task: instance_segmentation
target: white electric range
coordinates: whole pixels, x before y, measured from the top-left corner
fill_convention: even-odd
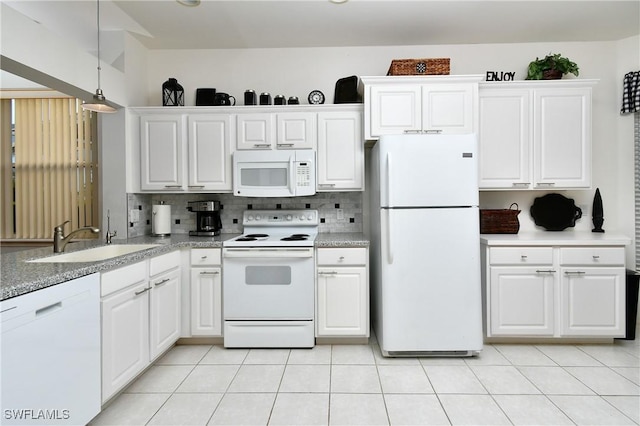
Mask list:
[[[314,315],[314,276],[315,266],[314,241],[317,234],[319,219],[317,210],[247,210],[243,215],[244,235],[223,241],[223,291],[224,347],[313,347],[315,342]]]

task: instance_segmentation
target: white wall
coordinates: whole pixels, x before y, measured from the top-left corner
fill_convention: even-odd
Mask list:
[[[325,93],[328,102],[332,102],[335,80],[351,75],[385,75],[391,60],[396,58],[451,57],[451,74],[483,74],[487,71],[516,71],[516,79],[524,79],[528,62],[551,52],[558,52],[578,63],[581,73],[579,78],[600,79],[593,92],[593,190],[563,191],[565,195],[574,199],[584,212],[583,217],[572,231],[591,231],[591,207],[595,188],[599,187],[603,197],[605,213],[604,230],[622,232],[630,237],[634,235],[632,200],[628,187],[633,187],[633,155],[629,155],[629,118],[619,116],[622,68],[637,68],[638,37],[618,42],[593,42],[468,45],[363,47],[299,49],[239,49],[217,50],[158,50],[149,52],[148,91],[148,105],[161,105],[161,85],[169,77],[176,77],[184,88],[186,105],[194,105],[196,87],[211,87],[234,95],[242,105],[243,90],[251,88],[258,92],[267,91],[273,95],[298,96],[304,103],[310,90],[319,89]],[[481,198],[482,208],[507,208],[511,202],[517,202],[523,211],[520,216],[521,230],[526,231],[536,229],[527,211],[535,198],[544,192],[483,192]],[[628,250],[628,258],[632,259],[632,251]]]

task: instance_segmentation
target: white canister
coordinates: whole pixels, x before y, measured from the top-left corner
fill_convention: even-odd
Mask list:
[[[164,204],[152,205],[152,234],[156,236],[162,236],[171,234],[171,206]]]

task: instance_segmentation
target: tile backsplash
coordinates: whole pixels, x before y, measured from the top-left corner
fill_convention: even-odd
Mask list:
[[[196,228],[196,214],[187,210],[187,202],[194,201],[215,200],[220,202],[221,208],[222,233],[241,233],[243,228],[241,223],[243,212],[248,209],[258,210],[267,209],[318,209],[320,219],[319,232],[363,232],[363,211],[362,206],[363,192],[341,192],[339,193],[320,193],[307,197],[277,198],[259,198],[237,197],[231,194],[150,194],[130,193],[127,198],[128,210],[139,210],[139,221],[135,223],[129,223],[127,234],[129,238],[151,234],[151,214],[152,206],[163,202],[171,206],[171,219],[172,233],[179,234],[186,234]],[[338,220],[338,209],[343,211],[343,219]]]

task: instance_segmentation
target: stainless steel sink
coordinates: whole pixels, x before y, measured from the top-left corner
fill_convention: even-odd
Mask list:
[[[92,262],[105,260],[124,255],[141,251],[160,246],[159,244],[116,244],[97,247],[80,251],[63,254],[27,261],[31,263],[59,263]]]

